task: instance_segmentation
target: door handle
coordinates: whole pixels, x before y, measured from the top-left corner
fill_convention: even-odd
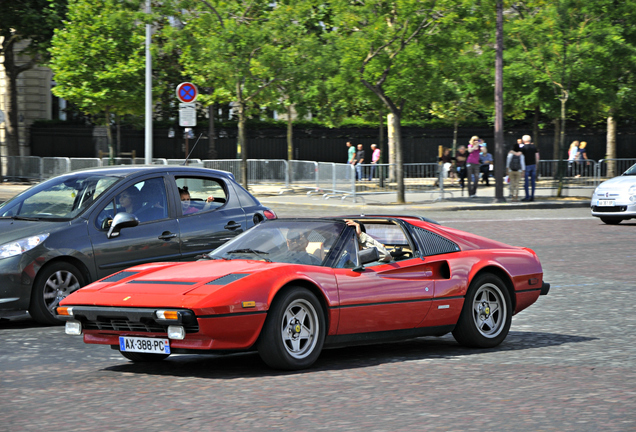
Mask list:
[[[158,237],[158,238],[162,240],[169,240],[169,239],[177,237],[177,235],[176,233],[172,233],[168,231],[164,232]]]
[[[233,221],[230,222],[224,226],[224,228],[229,230],[233,230],[237,229],[241,227],[241,224],[240,224]]]

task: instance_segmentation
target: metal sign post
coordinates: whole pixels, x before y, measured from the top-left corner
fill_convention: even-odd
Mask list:
[[[184,130],[185,140],[185,153],[187,159],[189,143],[189,133],[188,128],[195,127],[197,123],[196,114],[196,106],[195,102],[198,95],[197,87],[193,84],[188,82],[185,82],[178,85],[176,89],[176,95],[180,102],[179,107],[179,126],[187,128]]]

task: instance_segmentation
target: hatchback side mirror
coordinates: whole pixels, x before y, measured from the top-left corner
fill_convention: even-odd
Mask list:
[[[133,215],[125,212],[121,212],[116,214],[112,221],[110,228],[107,234],[107,238],[113,238],[119,236],[121,229],[131,227],[137,226],[139,224],[139,220]]]

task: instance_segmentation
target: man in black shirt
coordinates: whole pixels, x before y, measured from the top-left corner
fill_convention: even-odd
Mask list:
[[[364,164],[365,154],[362,143],[357,145],[357,150],[354,163],[355,163],[356,169],[356,180],[361,180],[362,178],[362,168],[361,164]]]
[[[526,169],[525,172],[525,182],[524,180],[525,197],[522,201],[534,201],[535,190],[536,182],[537,166],[539,162],[539,151],[531,141],[530,135],[525,135],[522,137],[523,145],[521,151],[524,155]]]

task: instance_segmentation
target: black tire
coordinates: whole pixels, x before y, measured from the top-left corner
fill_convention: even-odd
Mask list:
[[[171,355],[169,354],[156,354],[146,353],[130,352],[126,352],[120,351],[120,354],[127,359],[133,362],[156,362],[161,361],[165,359]]]
[[[611,225],[616,225],[621,223],[622,219],[618,218],[612,218],[602,217],[600,218],[603,223]]]
[[[495,275],[486,273],[475,278],[469,287],[461,314],[453,333],[454,338],[462,345],[469,347],[490,348],[499,345],[506,337],[511,326],[512,310],[510,296],[505,284]]]
[[[38,273],[35,279],[32,290],[29,311],[32,318],[37,322],[44,325],[59,325],[64,322],[55,318],[54,312],[60,301],[74,291],[85,285],[85,280],[83,274],[74,266],[66,262],[56,262],[42,268]]]
[[[298,287],[293,287],[276,297],[269,311],[257,345],[259,354],[265,363],[272,368],[287,370],[296,370],[306,368],[312,365],[320,355],[326,335],[326,321],[322,307],[315,295],[306,289]]]

